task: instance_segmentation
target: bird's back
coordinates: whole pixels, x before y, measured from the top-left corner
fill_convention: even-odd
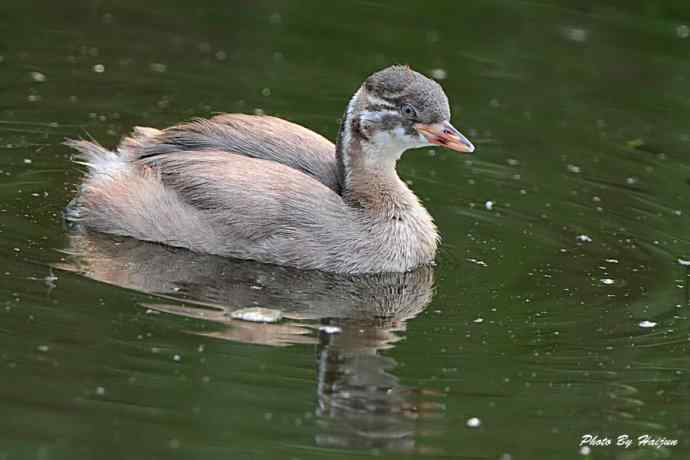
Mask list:
[[[132,161],[144,160],[161,155],[182,154],[190,154],[201,151],[222,151],[254,158],[273,161],[295,169],[314,178],[334,191],[338,191],[340,187],[336,172],[335,147],[333,143],[315,132],[301,126],[276,117],[239,114],[221,114],[209,119],[198,119],[162,130],[147,128],[136,128],[130,137],[125,138],[118,148],[119,153],[126,156]]]

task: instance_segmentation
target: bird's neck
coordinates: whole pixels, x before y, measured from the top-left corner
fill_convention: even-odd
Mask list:
[[[387,151],[388,145],[378,145],[358,132],[356,119],[366,110],[366,97],[363,93],[364,89],[360,88],[351,100],[344,115],[336,144],[337,169],[341,195],[346,202],[352,206],[366,209],[379,214],[396,215],[421,206],[416,197],[396,173],[396,163],[402,152]]]
[[[361,142],[353,138],[352,120],[357,111],[363,107],[363,93],[364,89],[360,88],[351,99],[343,115],[336,141],[336,168],[341,195],[345,195],[350,187],[351,153],[354,151],[361,153]]]

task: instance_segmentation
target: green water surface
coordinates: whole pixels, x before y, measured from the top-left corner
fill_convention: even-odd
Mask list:
[[[686,459],[690,457],[689,296],[687,269],[677,261],[690,255],[690,3],[667,1],[519,1],[433,2],[133,1],[79,0],[63,2],[4,0],[0,6],[0,459],[321,459],[437,457],[483,459]],[[397,62],[438,77],[450,98],[456,124],[478,147],[472,156],[427,149],[406,153],[398,168],[434,216],[444,239],[437,267],[403,275],[346,278],[197,255],[146,243],[72,232],[62,223],[61,210],[74,195],[82,173],[60,141],[68,137],[92,137],[110,147],[134,125],[159,127],[218,112],[263,112],[301,123],[333,139],[346,102],[367,74]],[[678,441],[676,447],[581,447],[585,434],[607,437],[648,435]],[[282,311],[284,320],[276,324],[255,324],[230,319],[231,311],[256,305]]]

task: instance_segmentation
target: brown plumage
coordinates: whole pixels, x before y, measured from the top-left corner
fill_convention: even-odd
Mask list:
[[[113,152],[89,141],[68,141],[89,165],[89,172],[66,216],[96,231],[129,236],[201,252],[310,269],[350,273],[406,271],[433,261],[439,239],[432,219],[409,188],[397,176],[394,165],[407,148],[439,144],[461,151],[472,151],[474,146],[450,125],[447,98],[438,84],[406,67],[395,66],[372,75],[356,92],[345,114],[336,146],[308,129],[273,117],[226,114],[207,120],[197,120],[163,130],[139,128]]]

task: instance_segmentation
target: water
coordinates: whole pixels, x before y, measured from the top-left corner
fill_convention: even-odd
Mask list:
[[[0,407],[0,459],[152,458],[351,458],[355,456],[513,459],[608,458],[622,459],[687,458],[690,454],[688,271],[676,260],[690,258],[690,174],[689,7],[641,2],[480,2],[425,5],[417,2],[299,2],[206,2],[201,6],[174,6],[168,2],[6,2],[0,8]],[[392,63],[407,63],[442,80],[453,106],[454,122],[479,148],[474,156],[427,150],[407,153],[399,168],[435,217],[445,240],[436,268],[405,275],[347,278],[207,257],[133,241],[70,233],[61,220],[60,211],[74,194],[81,173],[60,143],[65,137],[92,137],[110,146],[133,125],[161,126],[219,111],[266,112],[291,119],[333,138],[346,101],[366,74]],[[677,439],[676,448],[580,447],[584,434]],[[259,306],[280,311],[284,319],[272,325],[231,320],[232,310]]]

